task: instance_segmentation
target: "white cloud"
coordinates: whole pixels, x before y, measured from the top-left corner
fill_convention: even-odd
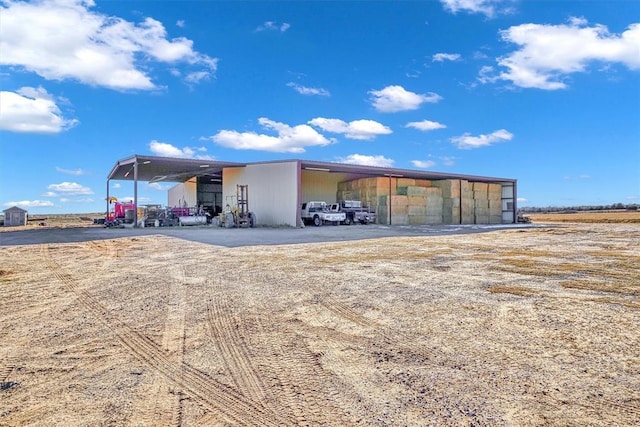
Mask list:
[[[373,139],[379,135],[391,134],[392,132],[390,128],[372,120],[356,120],[348,123],[339,119],[319,118],[311,119],[308,123],[321,129],[328,132],[343,134],[349,139],[364,140],[369,140]]]
[[[73,199],[63,197],[59,199],[59,202],[64,203],[93,203],[95,200],[91,198],[87,198]]]
[[[190,84],[197,84],[203,81],[209,80],[211,77],[211,73],[208,71],[194,71],[196,72],[187,73],[185,77],[185,81]]]
[[[392,167],[394,163],[394,160],[385,157],[381,155],[374,156],[358,154],[352,154],[346,157],[340,157],[335,161],[341,163],[370,166],[387,167]]]
[[[424,131],[428,131],[446,128],[446,125],[437,122],[425,120],[418,122],[410,122],[405,125],[408,129],[409,127]]]
[[[50,201],[32,200],[33,201],[24,200],[22,201],[12,201],[4,203],[4,207],[5,206],[9,207],[16,206],[24,208],[41,207],[51,207],[55,205]]]
[[[138,196],[138,204],[147,204],[152,202],[151,198],[142,196]],[[118,197],[118,201],[123,202],[128,202],[133,203],[135,197],[131,196],[127,196],[125,197]]]
[[[587,174],[581,174],[576,177],[572,176],[565,176],[564,179],[567,180],[573,180],[577,179],[581,180],[586,179],[591,179],[591,176]]]
[[[446,156],[441,159],[442,163],[444,166],[448,166],[450,167],[455,165],[455,157],[452,157]]]
[[[291,87],[299,93],[303,95],[315,95],[328,97],[330,96],[330,92],[322,88],[314,88],[302,86],[297,84],[293,82],[289,82],[286,86]]]
[[[49,191],[42,194],[43,197],[57,197],[58,195],[58,194],[54,192]]]
[[[463,11],[471,13],[478,13],[483,14],[488,17],[492,17],[499,13],[507,13],[511,11],[511,7],[501,7],[507,1],[503,0],[441,0],[445,9],[446,10],[454,14],[460,11]]]
[[[368,92],[372,95],[372,104],[377,111],[384,112],[394,112],[412,110],[418,109],[423,103],[437,103],[443,98],[439,95],[434,93],[422,94],[418,94],[405,90],[402,86],[396,85],[388,86],[381,90],[373,90]]]
[[[155,182],[153,183],[148,183],[147,186],[155,190],[162,191],[166,191],[170,189],[171,187],[171,185],[162,184]]]
[[[255,29],[256,32],[269,31],[274,31],[285,32],[292,26],[288,23],[284,23],[280,24],[272,21],[266,21]]]
[[[52,184],[48,186],[48,189],[52,191],[57,193],[61,193],[65,195],[89,195],[94,193],[90,188],[86,187],[74,182],[63,182],[59,184]]]
[[[16,92],[0,91],[0,99],[2,106],[0,110],[0,130],[24,133],[58,133],[66,130],[76,125],[78,121],[74,119],[65,119],[62,112],[51,95],[44,88],[23,87]]]
[[[138,89],[149,90],[157,87],[148,74],[154,61],[173,64],[180,63],[210,74],[215,72],[218,60],[193,50],[193,42],[183,37],[168,39],[164,26],[157,20],[148,17],[139,23],[132,23],[118,17],[104,15],[90,10],[96,4],[91,0],[36,0],[32,2],[7,1],[0,11],[2,18],[0,29],[0,65],[16,66],[35,73],[48,80],[75,80],[85,84],[105,87],[118,90]]]
[[[80,176],[86,174],[84,173],[86,172],[79,168],[79,169],[72,170],[61,168],[56,166],[56,171],[58,171],[58,172],[70,175]]]
[[[456,61],[460,59],[461,55],[456,53],[456,54],[441,53],[437,53],[432,56],[432,61],[435,62],[444,62],[445,60],[452,61]]]
[[[305,147],[314,146],[325,146],[335,142],[333,139],[328,139],[307,124],[299,125],[292,127],[286,124],[273,121],[267,118],[259,118],[258,122],[267,130],[275,131],[276,136],[262,134],[258,134],[254,132],[239,132],[232,130],[223,130],[207,139],[211,139],[216,144],[229,148],[245,150],[258,150],[274,152],[281,152],[300,153],[305,152]]]
[[[472,136],[468,133],[466,133],[461,136],[450,138],[451,142],[460,149],[472,149],[491,145],[495,143],[507,141],[511,140],[514,135],[503,128],[486,135]]]
[[[415,167],[423,169],[428,169],[433,168],[436,164],[436,162],[429,160],[424,161],[420,160],[412,160],[412,163]]]
[[[176,22],[176,26],[178,26],[180,28],[184,28],[185,26],[185,21],[183,20],[179,20]]]
[[[609,33],[607,26],[597,25],[589,27],[584,19],[573,17],[567,25],[558,25],[522,24],[500,32],[503,40],[518,45],[519,49],[497,60],[498,64],[506,70],[493,77],[509,81],[518,87],[551,90],[567,88],[567,84],[562,80],[573,73],[587,71],[587,65],[596,62],[608,64],[620,63],[634,70],[640,69],[640,23],[631,24],[627,30],[618,35]]]
[[[203,152],[207,149],[203,147],[187,147],[179,148],[171,144],[154,140],[149,143],[149,148],[151,152],[159,156],[165,157],[186,158],[201,159],[214,160],[212,156],[201,154],[197,154],[197,152]]]

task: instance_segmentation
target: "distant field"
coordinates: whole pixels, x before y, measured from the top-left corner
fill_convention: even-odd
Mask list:
[[[562,222],[585,223],[640,223],[640,211],[631,211],[621,210],[619,211],[590,211],[571,213],[547,213],[525,214],[534,222]]]
[[[0,232],[5,231],[14,231],[38,228],[56,228],[77,227],[92,226],[94,218],[104,218],[105,214],[103,213],[81,213],[77,214],[29,214],[27,225],[22,227],[4,227],[0,226]],[[0,217],[3,221],[4,218]]]
[[[636,211],[616,210],[617,211],[593,211],[570,213],[529,213],[525,214],[535,223],[557,222],[568,223],[640,223],[640,211]],[[93,226],[93,222],[94,218],[103,218],[105,213],[75,213],[73,214],[47,214],[37,215],[33,214],[29,216],[28,225],[25,227],[0,227],[0,231],[16,231],[20,229],[25,229],[51,227],[60,228]]]

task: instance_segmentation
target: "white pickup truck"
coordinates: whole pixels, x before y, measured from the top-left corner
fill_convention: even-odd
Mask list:
[[[343,212],[331,212],[326,202],[320,201],[310,201],[302,204],[301,209],[301,216],[302,220],[305,224],[309,223],[313,223],[313,225],[318,226],[322,225],[326,223],[330,223],[337,225],[345,221],[347,215]]]
[[[376,213],[372,211],[367,207],[363,205],[361,201],[351,200],[346,200],[339,203],[333,204],[329,208],[331,212],[344,212],[346,216],[344,223],[345,225],[349,225],[355,223],[367,224],[376,222]]]

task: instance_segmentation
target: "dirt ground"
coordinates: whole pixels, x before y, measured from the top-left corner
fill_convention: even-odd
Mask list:
[[[485,426],[626,426],[637,425],[640,415],[640,226],[636,224],[564,224],[559,226],[497,231],[482,234],[381,239],[352,242],[226,248],[189,242],[165,236],[147,236],[69,244],[0,247],[0,426],[216,426],[247,425],[404,426],[440,425]]]

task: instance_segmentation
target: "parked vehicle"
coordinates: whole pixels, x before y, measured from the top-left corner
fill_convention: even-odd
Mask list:
[[[349,225],[353,223],[359,223],[364,224],[375,223],[376,219],[376,213],[371,211],[368,207],[364,206],[361,201],[351,200],[345,200],[331,205],[330,210],[332,212],[341,212],[345,213],[345,220],[342,222],[346,225]]]
[[[301,217],[304,224],[311,223],[316,226],[320,226],[327,223],[331,223],[337,225],[344,222],[346,218],[346,214],[343,212],[331,212],[328,205],[323,201],[310,201],[302,204],[301,209]]]
[[[113,210],[108,212],[103,223],[105,227],[118,227],[126,223],[133,223],[134,219],[134,210],[136,209],[136,205],[132,202],[118,202],[116,198],[111,197],[109,202],[114,204]]]

